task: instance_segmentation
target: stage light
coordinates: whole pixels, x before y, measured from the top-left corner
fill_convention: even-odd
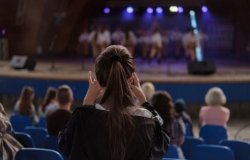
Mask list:
[[[195,12],[192,10],[189,12],[191,21],[191,25],[195,30],[197,27],[197,23],[195,15]]]
[[[203,14],[204,13],[208,12],[208,10],[207,6],[202,6],[201,11],[202,9]]]
[[[134,10],[133,7],[129,6],[129,8],[128,6],[126,10],[127,12],[128,13],[133,13]]]
[[[110,8],[107,7],[103,9],[103,11],[105,14],[109,14],[110,12]]]
[[[170,6],[169,9],[170,12],[178,12],[178,7],[176,6]]]
[[[148,12],[146,13],[152,14],[153,12],[153,8],[152,7],[148,7],[146,11]]]
[[[178,7],[178,11],[179,13],[183,13],[184,11],[183,7]]]
[[[163,13],[163,8],[161,7],[157,7],[156,10],[156,12],[160,14],[161,13]]]

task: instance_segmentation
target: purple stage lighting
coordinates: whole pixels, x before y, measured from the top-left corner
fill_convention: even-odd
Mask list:
[[[156,10],[157,13],[163,13],[163,11],[162,7],[157,7]]]
[[[152,7],[148,7],[146,11],[148,12],[146,13],[152,14],[153,12],[153,8]]]
[[[109,14],[110,12],[110,8],[106,7],[106,9],[105,7],[103,11],[105,14]]]
[[[183,7],[178,7],[178,13],[183,13],[184,11]]]
[[[203,14],[204,13],[208,12],[208,10],[207,6],[202,6],[201,11],[202,9]]]
[[[128,12],[126,13],[133,13],[134,9],[130,6],[131,7],[127,7],[126,11]]]

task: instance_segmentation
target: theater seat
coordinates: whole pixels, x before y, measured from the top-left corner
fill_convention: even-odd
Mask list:
[[[236,160],[247,160],[250,155],[250,144],[246,142],[235,140],[224,140],[220,142],[220,145],[223,145],[229,147],[233,152]]]
[[[204,145],[201,145],[197,146],[193,149],[190,160],[235,160],[234,155],[232,151],[229,147],[217,145],[202,144]]]
[[[48,149],[34,148],[25,148],[20,150],[16,153],[15,160],[63,160],[63,157],[56,151]]]

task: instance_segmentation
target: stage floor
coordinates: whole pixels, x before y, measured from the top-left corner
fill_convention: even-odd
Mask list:
[[[139,59],[135,59],[136,67],[136,71],[140,77],[141,81],[164,82],[179,83],[198,83],[221,82],[250,82],[250,63],[243,63],[239,61],[229,60],[219,60],[215,61],[217,72],[211,75],[189,75],[187,69],[187,61],[183,60],[167,59],[169,60],[164,61],[159,64],[156,62],[147,63]],[[89,59],[85,60],[77,59],[71,60],[73,59],[67,60],[56,60],[54,63],[55,68],[52,68],[52,62],[48,60],[44,60],[38,61],[34,71],[20,70],[16,70],[10,67],[10,61],[0,61],[0,76],[5,77],[12,77],[27,78],[38,79],[61,80],[74,80],[78,81],[87,80],[87,70],[94,70],[93,60]]]

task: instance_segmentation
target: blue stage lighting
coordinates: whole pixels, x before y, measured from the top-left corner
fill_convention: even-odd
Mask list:
[[[126,10],[127,12],[128,13],[133,13],[134,11],[133,7],[129,6],[129,8],[128,6]]]
[[[183,7],[178,6],[180,7],[178,7],[178,12],[181,13],[185,12],[184,11]]]
[[[148,7],[146,11],[148,12],[146,13],[152,14],[153,12],[153,8],[152,7]]]
[[[103,11],[105,14],[109,14],[110,12],[110,8],[106,7],[103,9]]]
[[[156,10],[156,12],[160,14],[161,13],[163,13],[163,8],[161,7],[157,7]]]
[[[202,9],[203,14],[204,13],[208,12],[208,10],[207,6],[202,6],[201,11]]]

